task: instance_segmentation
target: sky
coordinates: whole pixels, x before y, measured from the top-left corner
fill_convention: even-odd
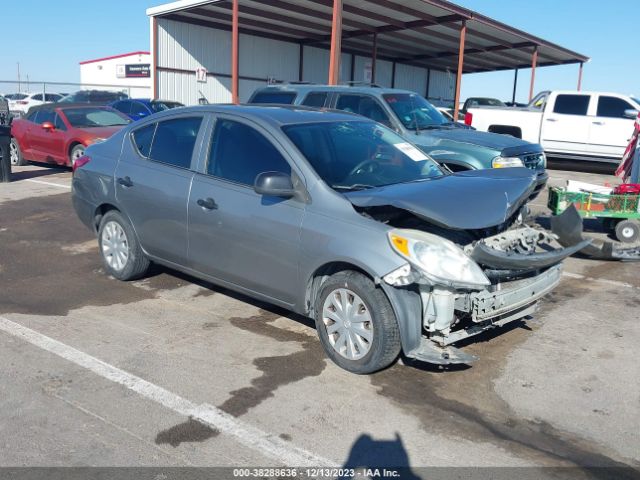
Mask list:
[[[79,82],[79,62],[126,52],[149,49],[149,22],[144,11],[149,7],[165,3],[161,0],[63,0],[52,1],[31,0],[4,0],[2,22],[9,45],[0,49],[0,80],[16,80],[19,61],[22,79],[56,81]],[[593,59],[584,66],[583,89],[611,91],[629,94],[640,94],[640,54],[637,49],[637,26],[640,19],[640,0],[613,0],[609,3],[596,0],[453,0],[458,4],[588,56]],[[510,101],[513,85],[513,71],[464,75],[461,98],[472,96],[491,96]],[[578,65],[537,68],[535,90],[560,89],[576,89]],[[528,96],[530,69],[519,71],[517,101],[526,101]],[[9,93],[16,86],[0,85],[0,93]]]

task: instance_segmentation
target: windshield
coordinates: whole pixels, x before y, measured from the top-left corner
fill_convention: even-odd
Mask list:
[[[467,107],[470,108],[478,106],[506,106],[503,102],[498,99],[492,98],[472,98],[467,101],[468,104]]]
[[[78,128],[106,127],[115,126],[122,126],[130,123],[130,119],[113,110],[104,108],[68,108],[63,110],[69,122],[73,127]]]
[[[155,112],[158,112],[170,109],[184,106],[184,105],[178,102],[160,101],[153,101],[150,105],[152,110]]]
[[[331,187],[337,190],[355,190],[415,181],[442,176],[444,173],[436,162],[388,128],[374,122],[346,121],[291,125],[283,127],[285,133],[305,157],[321,178]]]
[[[421,129],[438,128],[452,123],[445,117],[434,107],[422,97],[416,94],[402,93],[400,94],[387,94],[383,95],[384,99],[391,108],[397,117],[407,129],[417,130]]]

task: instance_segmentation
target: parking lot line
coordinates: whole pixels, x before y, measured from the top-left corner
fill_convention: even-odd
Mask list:
[[[32,179],[27,179],[24,181],[35,183],[52,186],[54,186],[67,189],[71,189],[71,185],[66,185],[50,182]]]
[[[338,464],[297,447],[275,435],[264,432],[241,421],[214,406],[205,403],[198,405],[174,393],[65,344],[10,320],[0,315],[0,330],[69,361],[113,382],[121,385],[179,414],[189,417],[221,432],[231,435],[240,443],[270,458],[283,462],[283,466],[294,467],[317,466],[332,467]]]

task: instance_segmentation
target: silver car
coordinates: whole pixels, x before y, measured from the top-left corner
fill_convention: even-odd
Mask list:
[[[585,245],[550,249],[553,238],[544,231],[526,225],[527,203],[535,186],[535,173],[524,168],[495,169],[452,174],[387,127],[357,115],[299,107],[211,106],[179,108],[154,115],[128,126],[102,143],[92,145],[74,167],[73,204],[81,220],[96,233],[105,270],[120,281],[140,278],[153,261],[313,318],[325,353],[338,365],[354,373],[370,373],[392,364],[402,352],[406,357],[439,364],[472,362],[475,358],[451,344],[490,328],[529,316],[539,299],[558,284],[562,259]]]

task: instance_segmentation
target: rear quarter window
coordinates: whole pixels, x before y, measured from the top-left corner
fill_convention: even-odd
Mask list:
[[[154,134],[157,123],[153,123],[144,127],[134,130],[132,134],[132,138],[135,146],[139,154],[148,159],[150,152]]]
[[[295,92],[257,92],[251,100],[250,103],[265,104],[293,104],[294,101],[297,95]]]

